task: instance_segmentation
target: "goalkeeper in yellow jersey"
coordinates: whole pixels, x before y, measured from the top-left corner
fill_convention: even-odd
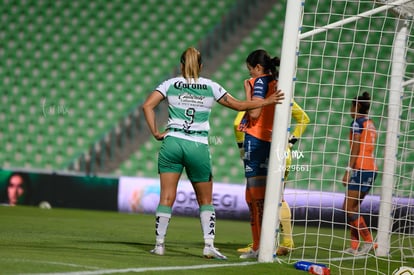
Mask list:
[[[298,140],[302,135],[310,121],[309,117],[303,109],[293,100],[292,111],[292,116],[296,122],[296,125],[292,134],[289,140],[288,146],[286,150],[286,156],[285,182],[286,182],[289,173],[291,162],[291,148]],[[287,202],[282,197],[282,203],[279,214],[281,227],[281,241],[277,250],[276,253],[279,256],[287,255],[294,246],[292,235],[291,216],[291,211]],[[244,159],[244,132],[239,128],[240,123],[245,115],[245,112],[239,112],[234,121],[234,128],[236,139],[236,141],[240,151],[240,157]],[[238,252],[245,253],[251,250],[251,244],[246,247],[238,249]],[[245,89],[247,98],[250,98],[248,89]]]

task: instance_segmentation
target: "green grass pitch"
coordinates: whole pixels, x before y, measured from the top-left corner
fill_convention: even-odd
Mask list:
[[[254,260],[239,259],[236,249],[244,246],[251,241],[248,221],[218,220],[216,231],[216,246],[228,257],[228,261],[210,260],[202,258],[203,243],[199,218],[172,216],[166,242],[166,256],[157,256],[149,253],[154,243],[154,215],[130,214],[113,212],[66,209],[45,209],[17,206],[19,207],[0,207],[0,275],[19,274],[49,274],[72,275],[113,274],[134,274],[139,273],[152,274],[242,274],[306,274],[308,273],[294,269],[292,259],[288,264],[288,258],[280,257],[281,263],[258,263]],[[314,257],[316,237],[300,240],[304,227],[295,226],[294,230],[298,237],[295,241],[300,245],[305,244],[307,248],[293,252],[293,258]],[[332,237],[332,229],[320,229],[307,227],[306,231],[318,233],[319,243],[328,246],[337,240]],[[362,261],[373,267],[384,268],[385,274],[391,268],[380,261],[374,259]],[[328,251],[320,250],[320,258],[337,257]],[[341,274],[340,270],[331,265],[332,274]],[[333,233],[339,236],[344,234],[343,229]],[[355,265],[355,261],[349,261],[349,268]],[[346,260],[340,264],[347,265]],[[400,265],[395,264],[392,270]],[[338,246],[343,244],[338,240]]]

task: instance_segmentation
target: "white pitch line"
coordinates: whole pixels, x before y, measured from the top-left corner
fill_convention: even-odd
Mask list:
[[[99,267],[82,265],[69,263],[62,262],[48,261],[41,261],[25,259],[18,259],[6,258],[2,258],[0,261],[22,262],[37,263],[53,265],[59,265],[64,266],[77,267],[91,269],[99,269]]]
[[[149,267],[137,268],[115,269],[100,269],[97,267],[84,266],[80,265],[63,263],[57,262],[42,262],[52,264],[72,266],[93,269],[97,269],[92,271],[80,271],[70,272],[48,273],[33,273],[19,274],[22,275],[98,275],[120,273],[136,272],[159,271],[184,270],[206,269],[210,268],[223,267],[240,266],[244,266],[258,264],[260,263],[256,261],[246,262],[227,264],[196,265],[194,266],[181,266],[159,267]],[[344,260],[359,259],[364,258],[363,256],[355,257],[350,257],[338,258],[324,259],[320,259],[321,262],[335,261]],[[283,261],[286,265],[287,262],[278,258],[279,263]],[[294,261],[304,260],[306,259],[290,259]],[[35,262],[40,262],[42,261],[32,261]]]
[[[259,262],[241,262],[243,263],[223,264],[202,265],[188,266],[181,266],[159,267],[151,267],[137,268],[115,269],[106,269],[90,271],[67,272],[51,273],[40,273],[20,274],[23,275],[97,275],[108,274],[121,273],[136,272],[159,271],[183,270],[203,269],[222,267],[240,266],[244,266],[256,264]]]

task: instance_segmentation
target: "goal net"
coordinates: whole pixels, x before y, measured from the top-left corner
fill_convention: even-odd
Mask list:
[[[289,31],[285,25],[284,36],[288,33],[297,35],[296,54],[290,62],[295,64],[292,78],[283,79],[283,70],[290,70],[283,63],[285,43],[282,48],[282,61],[279,83],[293,82],[292,92],[284,90],[288,99],[294,98],[307,113],[311,120],[303,136],[293,149],[294,153],[286,190],[274,193],[282,195],[291,206],[295,247],[288,257],[278,257],[283,261],[291,263],[301,260],[323,263],[329,266],[334,274],[391,274],[394,269],[403,265],[414,266],[414,61],[414,31],[413,27],[414,1],[320,0],[316,1],[287,1],[286,24],[297,19],[297,14],[289,14],[289,5],[298,4],[300,26]],[[365,90],[371,97],[369,116],[375,124],[378,136],[374,153],[379,171],[372,188],[361,204],[360,211],[379,248],[362,255],[351,255],[343,252],[351,245],[350,229],[346,221],[343,205],[346,189],[341,182],[350,158],[349,137],[352,119],[350,110],[352,101],[356,96],[360,96]],[[281,130],[274,134],[273,139],[286,140],[289,134]],[[278,123],[285,119],[292,130],[295,122],[288,117],[278,118]],[[266,194],[264,220],[265,224],[266,212],[271,212]],[[271,156],[270,163],[279,167],[277,156]],[[275,224],[269,223],[278,232],[278,217]],[[263,225],[262,237],[267,238],[266,229]],[[266,261],[266,257],[260,254],[259,261]],[[287,143],[276,145],[282,148]]]

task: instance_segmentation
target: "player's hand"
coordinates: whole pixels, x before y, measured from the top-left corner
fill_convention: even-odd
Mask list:
[[[266,99],[269,103],[280,104],[281,104],[285,97],[284,98],[284,94],[281,90],[277,90],[276,92],[271,95],[267,98]]]
[[[160,141],[164,139],[165,136],[168,132],[168,130],[165,131],[161,133],[158,133],[154,134],[154,137],[155,139]]]
[[[289,139],[288,142],[289,149],[290,148],[292,148],[294,144],[298,141],[298,138],[292,135]]]

